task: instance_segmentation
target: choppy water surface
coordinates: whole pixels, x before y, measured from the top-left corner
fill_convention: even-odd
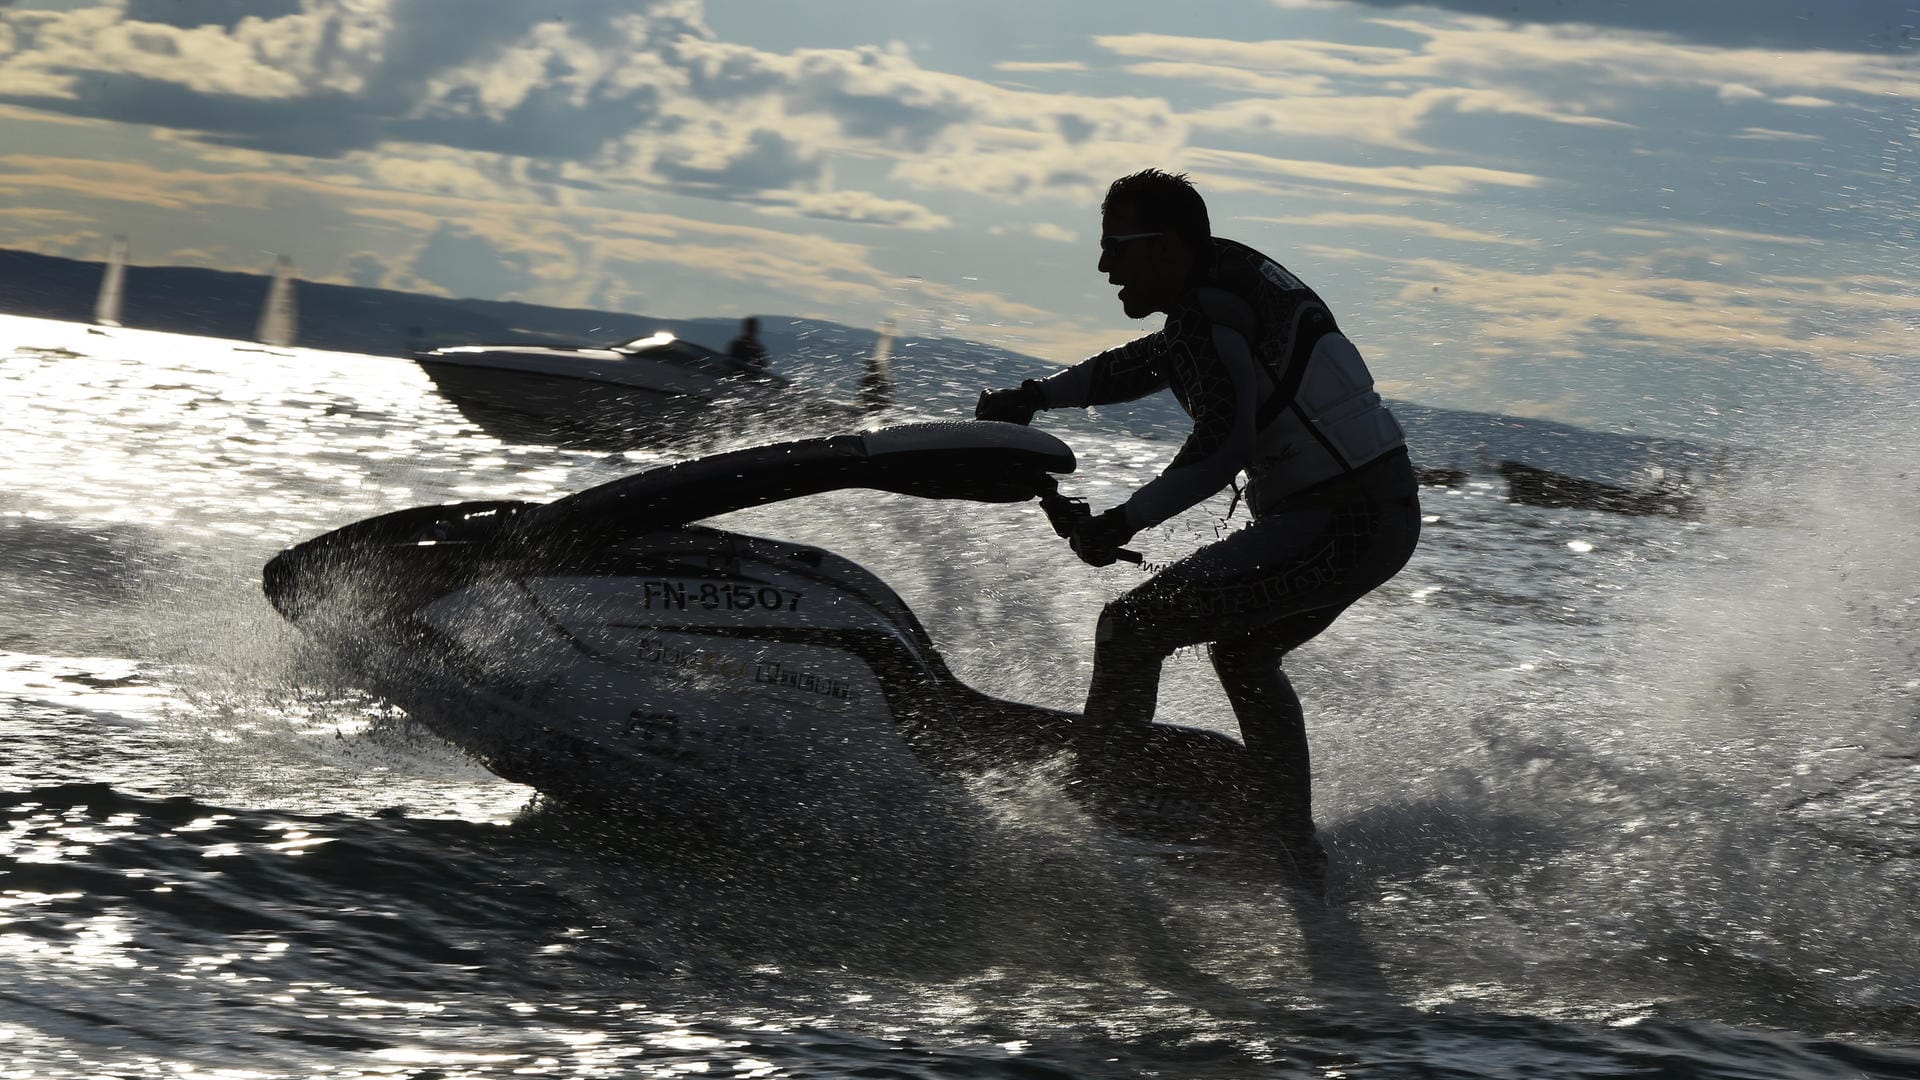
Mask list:
[[[703,844],[537,806],[375,700],[275,616],[258,593],[258,567],[283,545],[385,509],[471,498],[549,499],[659,460],[502,445],[469,426],[407,362],[0,320],[0,794],[0,1076],[251,1076],[1230,1077],[1836,1077],[1920,1075],[1920,828],[1915,505],[1886,449],[1904,428],[1869,412],[1859,446],[1797,434],[1767,474],[1713,493],[1705,522],[1639,519],[1511,506],[1494,476],[1427,493],[1427,537],[1410,569],[1289,663],[1308,703],[1339,904],[1317,909],[1273,887],[1112,851],[1031,777],[984,777],[976,795],[992,812],[976,836],[901,834],[885,848],[821,859],[782,831]],[[1083,691],[1097,606],[1140,572],[1082,568],[1028,508],[955,506],[851,493],[734,516],[740,527],[821,544],[866,563],[902,591],[967,681],[1001,695],[1071,707]],[[1102,506],[1158,468],[1174,443],[1076,439],[1084,470],[1072,487]],[[1232,730],[1203,657],[1171,662],[1162,717]],[[1142,540],[1154,559],[1174,558],[1213,533],[1224,499]]]

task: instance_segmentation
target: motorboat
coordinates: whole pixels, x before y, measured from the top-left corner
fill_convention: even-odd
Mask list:
[[[662,331],[642,338],[592,346],[556,346],[517,344],[446,346],[411,354],[441,392],[467,419],[502,441],[547,444],[606,450],[629,450],[682,441],[688,433],[764,426],[800,416],[852,419],[857,411],[801,389],[775,372],[742,364],[730,356]]]
[[[1662,480],[1650,488],[1637,490],[1560,473],[1512,460],[1499,462],[1498,471],[1509,483],[1509,501],[1519,504],[1550,508],[1572,508],[1644,516],[1668,516],[1697,521],[1700,515],[1698,503],[1689,485]]]
[[[992,770],[1059,762],[1072,743],[1078,715],[989,696],[959,681],[916,616],[886,583],[848,558],[797,540],[743,534],[701,522],[731,512],[848,488],[1000,505],[1038,500],[1061,535],[1086,505],[1060,494],[1057,478],[1075,469],[1073,451],[1049,433],[1011,424],[969,421],[907,424],[858,433],[777,442],[665,464],[548,502],[482,501],[399,510],[348,525],[285,549],[264,567],[264,592],[283,615],[345,661],[357,680],[500,775],[569,805],[609,806],[677,819],[885,814]],[[1238,740],[1203,729],[1158,724],[1102,766],[1097,779],[1061,783],[1070,800],[1126,836],[1154,843],[1230,843],[1259,833],[1260,814],[1248,800],[1246,753]]]

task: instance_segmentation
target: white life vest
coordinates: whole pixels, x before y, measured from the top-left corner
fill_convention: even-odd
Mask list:
[[[1373,378],[1357,348],[1339,331],[1324,334],[1313,346],[1296,389],[1274,384],[1272,372],[1267,372],[1256,440],[1255,460],[1249,468],[1249,500],[1256,510],[1359,468],[1405,445],[1405,433],[1376,391]],[[1291,389],[1290,400],[1277,400]]]

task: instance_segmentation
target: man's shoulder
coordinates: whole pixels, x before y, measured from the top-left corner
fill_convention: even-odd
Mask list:
[[[1224,257],[1243,259],[1264,259],[1269,257],[1244,242],[1216,235],[1212,237],[1214,251],[1217,258]]]
[[[1213,325],[1224,325],[1245,336],[1250,336],[1257,332],[1258,318],[1254,307],[1244,290],[1218,285],[1204,285],[1194,290],[1194,314],[1200,317],[1184,323],[1183,328],[1210,334]]]
[[[1230,239],[1215,237],[1212,280],[1220,287],[1241,292],[1260,287],[1272,287],[1287,291],[1309,291],[1308,286],[1277,260],[1250,246]]]

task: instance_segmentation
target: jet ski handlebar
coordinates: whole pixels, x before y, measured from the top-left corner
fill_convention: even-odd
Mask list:
[[[1092,513],[1086,500],[1060,494],[1057,487],[1051,490],[1042,491],[1038,497],[1042,508],[1057,535],[1070,540],[1078,523],[1091,519]],[[1119,547],[1113,552],[1119,560],[1134,564],[1143,563],[1143,557],[1138,551]]]

